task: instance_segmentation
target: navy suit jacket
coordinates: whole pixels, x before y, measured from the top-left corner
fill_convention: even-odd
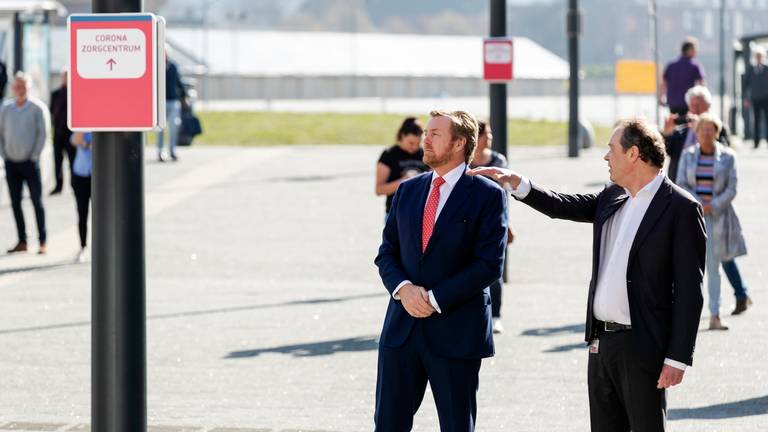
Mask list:
[[[375,261],[384,285],[391,295],[380,340],[382,346],[395,348],[401,346],[407,339],[417,321],[421,321],[427,348],[437,355],[450,358],[477,359],[492,356],[494,352],[492,333],[489,285],[501,276],[507,229],[507,200],[505,192],[495,183],[483,177],[462,174],[439,215],[426,250],[422,253],[422,218],[432,178],[431,171],[404,182],[396,190],[383,234],[383,240]],[[442,312],[420,320],[410,316],[399,301],[393,299],[391,294],[404,279],[432,291]]]

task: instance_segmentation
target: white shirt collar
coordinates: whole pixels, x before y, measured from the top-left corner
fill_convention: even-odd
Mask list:
[[[637,198],[643,196],[653,197],[659,189],[664,178],[663,170],[660,170],[657,176],[650,182],[643,187],[637,194],[634,198]],[[627,195],[631,198],[633,198],[630,193],[628,189],[624,188]]]
[[[445,181],[450,187],[452,189],[460,179],[462,175],[466,170],[466,163],[462,163],[441,177],[445,180]],[[432,180],[432,184],[434,184],[434,180],[439,176],[435,171],[433,171]]]

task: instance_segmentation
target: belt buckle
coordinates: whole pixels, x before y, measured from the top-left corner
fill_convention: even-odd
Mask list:
[[[609,322],[605,322],[605,321],[603,322],[604,326],[604,331],[607,332],[613,332],[616,330],[613,330],[609,329]]]

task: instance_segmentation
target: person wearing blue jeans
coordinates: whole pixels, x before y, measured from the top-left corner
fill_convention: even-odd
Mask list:
[[[737,194],[738,177],[735,153],[715,140],[722,127],[720,120],[708,113],[700,115],[695,126],[695,131],[698,143],[683,151],[677,173],[677,184],[688,192],[702,204],[707,232],[706,251],[706,270],[708,282],[710,319],[709,330],[727,330],[728,326],[720,319],[720,269],[721,263],[736,292],[737,298],[737,307],[733,312],[737,314],[745,311],[749,301],[734,259],[747,253],[746,245],[742,232],[740,222],[732,203]]]
[[[181,124],[181,108],[182,100],[187,96],[176,64],[166,56],[166,119],[168,134],[168,140],[169,156],[173,161],[177,161],[176,147],[178,140],[179,129]],[[158,161],[163,162],[166,160],[163,152],[164,142],[164,131],[157,132],[157,139]]]
[[[169,152],[168,156],[174,161],[178,160],[176,153],[176,147],[178,140],[178,134],[181,122],[181,102],[178,100],[166,100],[166,129],[168,132],[168,146]],[[161,131],[157,133],[157,140],[158,160],[163,163],[166,159],[163,153],[165,131]]]
[[[736,304],[734,310],[732,311],[732,315],[738,315],[746,311],[748,307],[752,305],[752,301],[747,292],[747,288],[744,284],[738,267],[734,259],[722,262],[722,268],[734,290],[734,294],[736,299]]]

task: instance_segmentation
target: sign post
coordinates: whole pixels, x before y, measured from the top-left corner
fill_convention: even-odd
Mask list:
[[[153,15],[141,13],[142,0],[92,0],[93,15],[73,15],[68,20],[70,43],[69,103],[68,122],[71,129],[77,131],[94,131],[92,182],[93,231],[92,268],[92,342],[91,430],[102,432],[147,432],[146,371],[146,341],[144,191],[143,183],[144,137],[141,131],[160,130],[164,125],[164,20]]]
[[[484,78],[490,82],[489,88],[490,108],[490,125],[493,129],[494,139],[494,148],[507,157],[507,82],[513,78],[513,62],[512,41],[507,36],[506,19],[507,15],[506,0],[490,0],[490,37],[484,41]]]
[[[164,48],[164,19],[148,13],[119,13],[115,14],[89,14],[71,15],[68,19],[68,31],[70,39],[70,72],[68,76],[69,99],[68,122],[70,129],[74,131],[159,131],[164,125],[165,115],[164,78],[165,61]]]

